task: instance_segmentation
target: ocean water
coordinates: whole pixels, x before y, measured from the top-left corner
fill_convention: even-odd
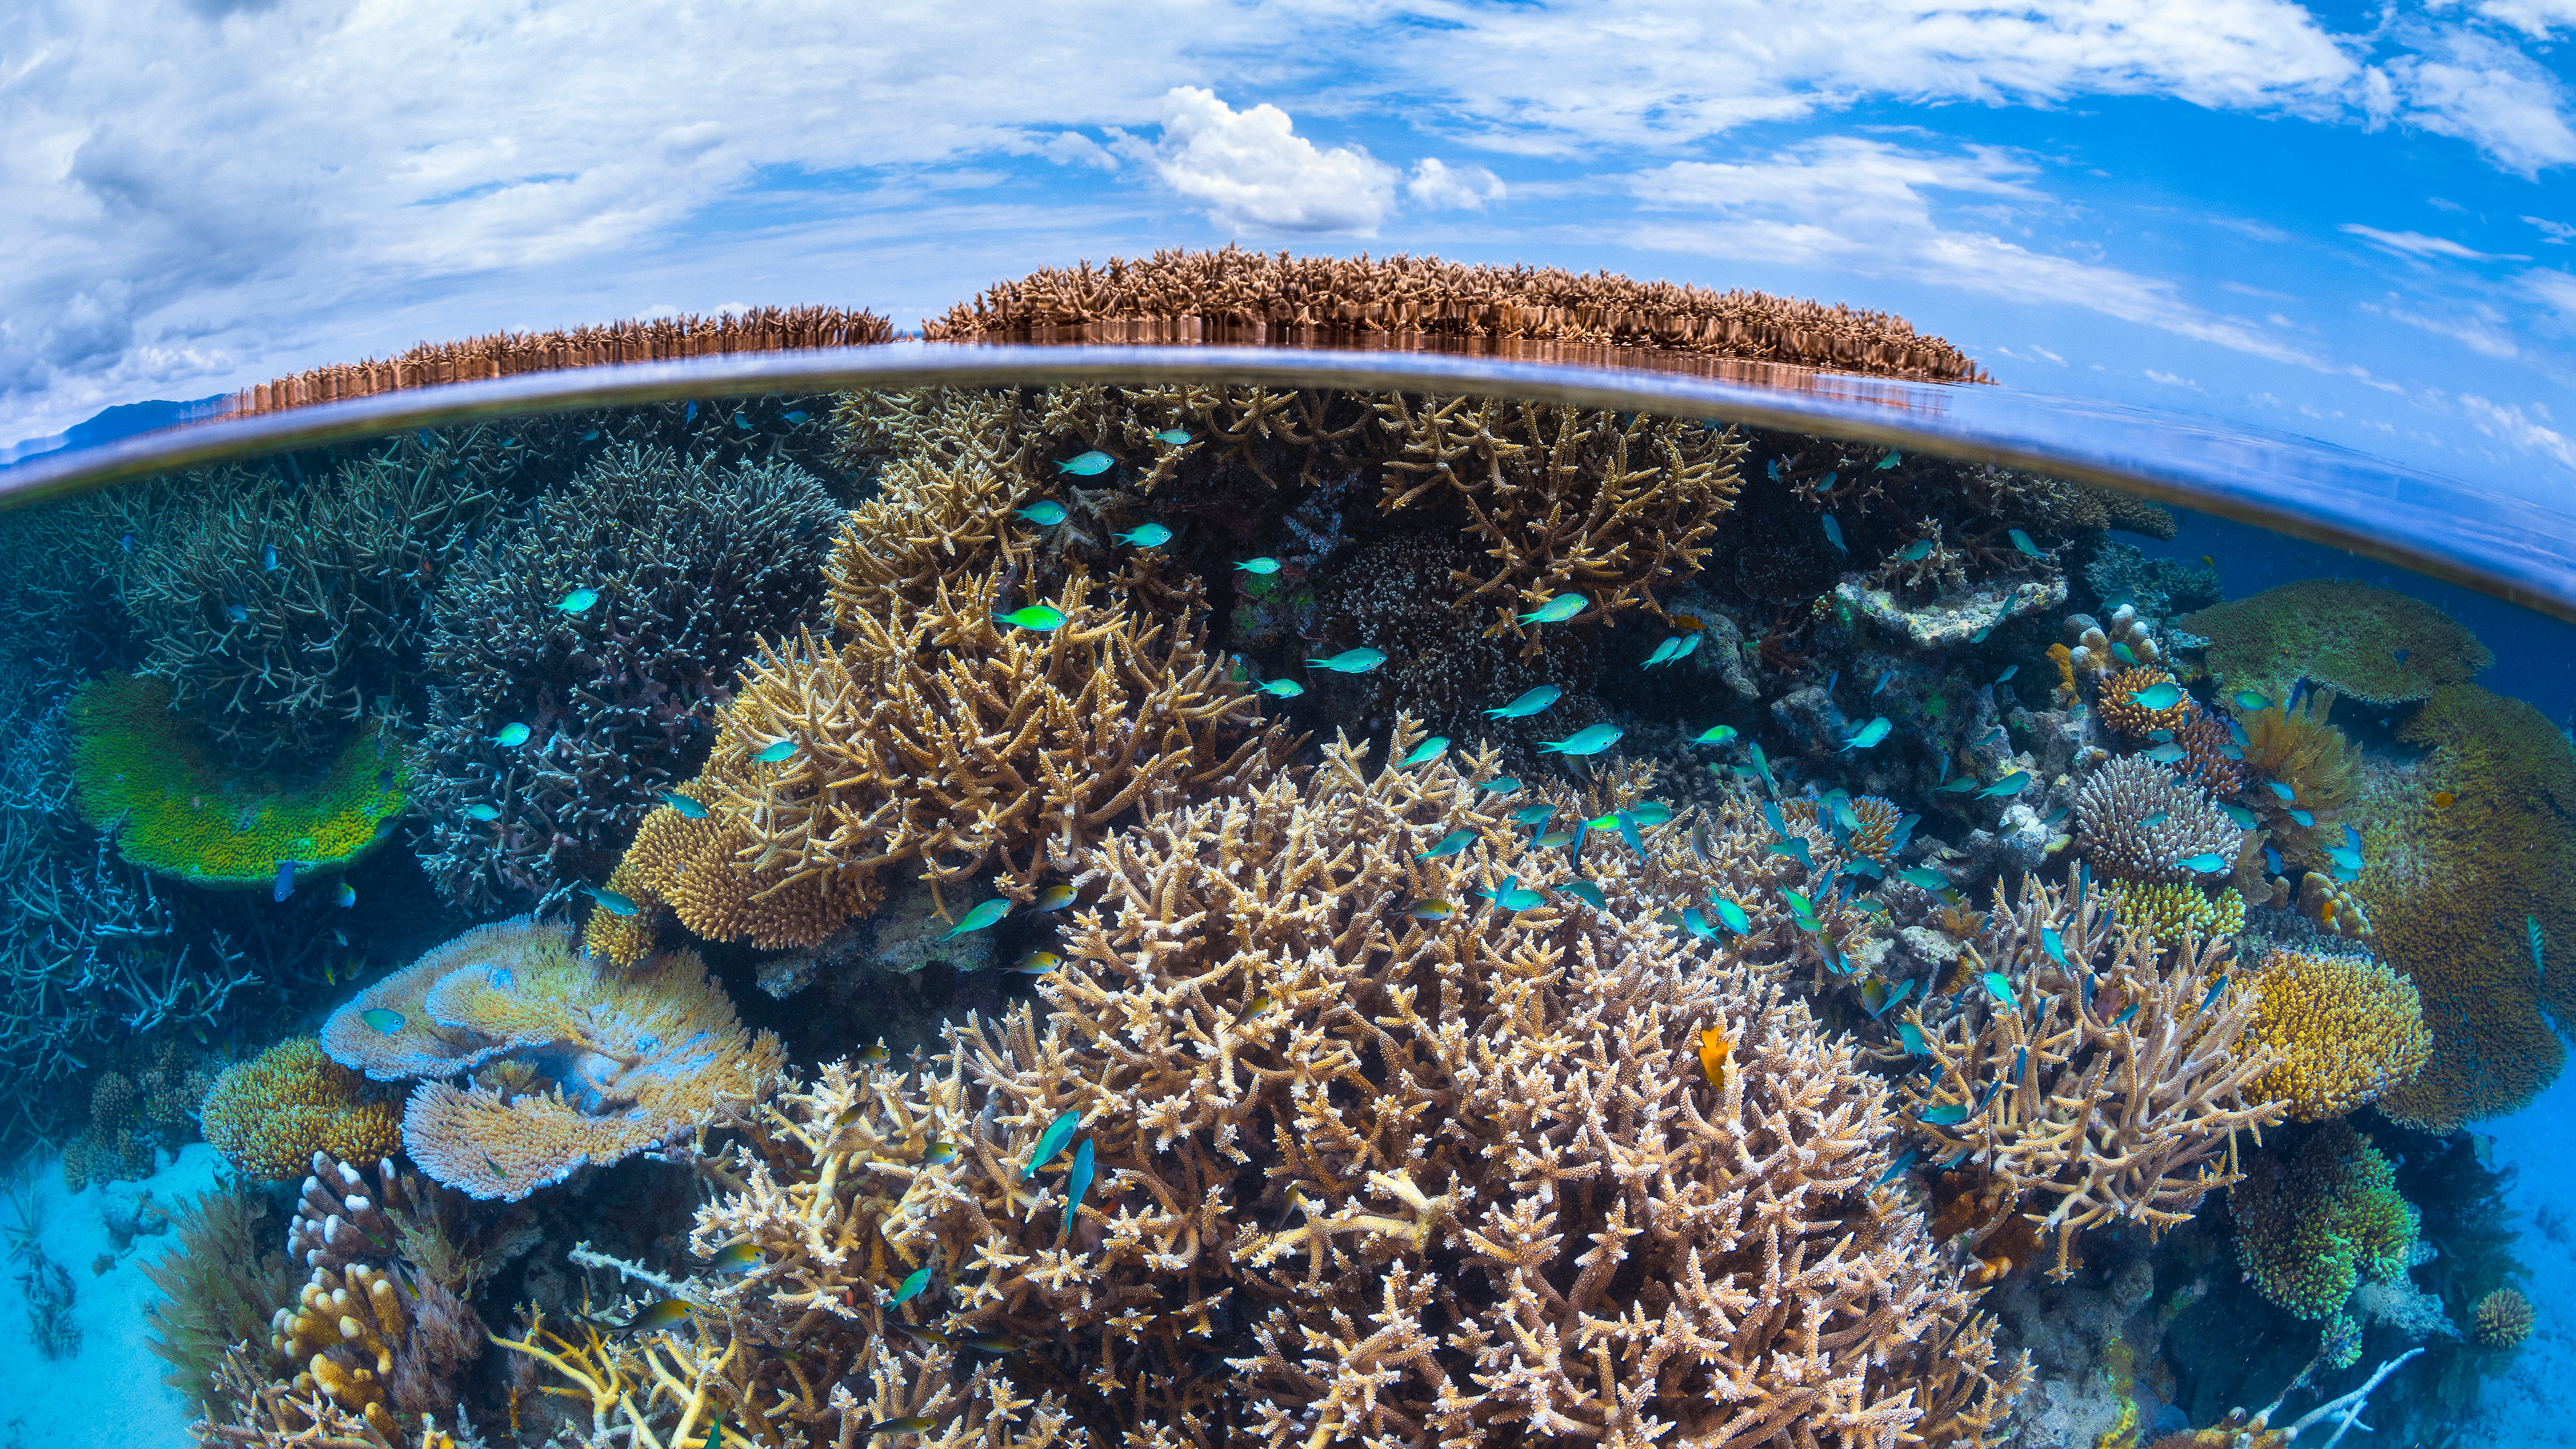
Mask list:
[[[2563,1039],[2576,941],[2576,653],[2556,595],[2554,535],[2486,492],[2392,492],[2407,527],[2371,536],[2384,471],[2304,453],[2195,492],[2225,452],[2147,419],[2052,473],[2032,442],[1810,413],[1210,373],[1014,385],[721,390],[565,410],[492,395],[471,415],[181,428],[83,481],[77,444],[0,514],[0,847],[9,884],[0,1019],[8,1443],[659,1444],[2308,1444],[2447,1445],[2562,1442],[2572,1283]]]

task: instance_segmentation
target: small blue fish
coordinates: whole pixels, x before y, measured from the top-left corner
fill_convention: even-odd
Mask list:
[[[1712,901],[1711,906],[1720,923],[1733,933],[1739,935],[1748,934],[1751,928],[1750,917],[1739,904],[1731,899],[1721,897]]]
[[[1872,1187],[1884,1185],[1908,1171],[1919,1156],[1918,1149],[1909,1148],[1895,1160],[1891,1166],[1874,1181]]]
[[[1935,787],[1935,793],[1963,793],[1977,789],[1979,783],[1973,776],[1963,776],[1949,780]]]
[[[595,605],[601,596],[595,589],[577,588],[568,592],[554,607],[557,611],[572,615],[580,615]]]
[[[2227,987],[2228,979],[2225,975],[2221,975],[2212,984],[2198,1009],[2205,1012],[2216,1003]]]
[[[247,623],[249,615],[246,607],[237,605],[227,605],[226,614],[231,623]]]
[[[2018,664],[2007,667],[2002,673],[1998,675],[1994,683],[1999,685],[2008,682],[2017,675]]]
[[[1668,662],[1676,663],[1694,653],[1702,642],[1703,635],[1694,633],[1685,637]]]
[[[2326,853],[2335,863],[2357,871],[2362,867],[2363,859],[2360,852],[2349,847],[2326,847]]]
[[[1803,868],[1813,871],[1814,864],[1808,843],[1802,836],[1790,836],[1768,848],[1770,853],[1780,854],[1796,859]]]
[[[2225,869],[2229,864],[2228,858],[2214,852],[2203,852],[2184,858],[2176,863],[2182,868],[2195,873],[2212,873]]]
[[[2059,933],[2052,927],[2043,927],[2041,931],[2042,944],[2048,953],[2061,967],[2066,967],[2068,963],[2062,939]]]
[[[1673,816],[1673,809],[1668,805],[1658,800],[1646,800],[1633,805],[1625,813],[1639,825],[1651,827],[1668,822]]]
[[[2032,558],[2045,558],[2045,554],[2024,530],[2017,528],[2008,529],[2008,536],[2017,550]]]
[[[1977,798],[2002,798],[2016,795],[2031,782],[2032,776],[2027,770],[2015,770],[1998,781],[1993,785],[1977,792]]]
[[[1868,1014],[1873,1018],[1881,1016],[1885,1011],[1906,999],[1914,989],[1917,983],[1910,978],[1900,983],[1894,991],[1885,993],[1877,1006],[1870,1009]]]
[[[1535,837],[1532,843],[1535,848],[1558,848],[1574,843],[1577,838],[1574,832],[1560,829],[1547,831]]]
[[[1156,439],[1169,445],[1177,447],[1185,445],[1190,442],[1190,434],[1183,430],[1175,428],[1160,431],[1153,434]]]
[[[1447,752],[1451,743],[1447,737],[1433,736],[1425,740],[1397,764],[1400,769],[1436,761]]]
[[[2187,752],[2183,746],[2176,742],[2169,741],[2152,746],[2143,752],[2145,757],[2158,763],[2171,764],[2182,762],[2187,757]]]
[[[1293,680],[1282,678],[1269,681],[1260,686],[1260,692],[1282,699],[1296,698],[1302,696],[1306,691],[1302,685]]]
[[[707,807],[693,798],[670,790],[664,790],[659,793],[666,805],[686,819],[706,819],[709,814]]]
[[[1737,738],[1737,732],[1733,727],[1724,725],[1715,725],[1695,736],[1689,743],[1704,745],[1723,745]]]
[[[294,872],[295,868],[292,861],[282,860],[277,863],[275,879],[273,887],[273,901],[282,902],[288,899],[293,893]]]
[[[1112,533],[1112,541],[1127,543],[1140,547],[1158,547],[1170,541],[1174,534],[1169,528],[1157,522],[1149,522],[1123,533]]]
[[[405,1021],[403,1014],[384,1007],[375,1007],[360,1013],[360,1020],[366,1025],[384,1035],[390,1036],[399,1033],[403,1028]]]
[[[783,415],[785,421],[792,425],[800,425],[806,421],[809,415],[801,410],[790,410]]]
[[[344,909],[355,907],[357,899],[357,894],[353,886],[344,881],[339,887],[337,898],[337,905]]]
[[[2152,742],[2163,742],[2172,740],[2176,737],[2173,730],[2165,728],[2158,728],[2149,732],[2147,738]]]
[[[1581,593],[1568,593],[1551,597],[1535,610],[1520,616],[1521,623],[1557,623],[1571,619],[1588,607],[1588,600]]]
[[[1020,1177],[1024,1180],[1062,1153],[1080,1124],[1080,1112],[1069,1109],[1052,1121],[1042,1134],[1028,1163],[1021,1170]]]
[[[1758,743],[1748,741],[1748,753],[1752,768],[1771,794],[1777,796],[1778,788],[1776,780],[1769,770],[1764,753]]]
[[[684,425],[692,423],[699,410],[696,402],[692,400],[686,403],[684,411]]]
[[[1552,818],[1555,812],[1555,806],[1541,804],[1526,807],[1514,813],[1512,817],[1516,822],[1525,825],[1540,825]]]
[[[1032,914],[1046,914],[1065,909],[1074,903],[1078,896],[1076,889],[1069,885],[1058,884],[1041,889],[1032,908]]]
[[[755,761],[765,763],[777,763],[785,761],[797,753],[798,746],[794,740],[779,740],[752,754],[750,758]]]
[[[744,412],[738,409],[732,416],[731,420],[737,429],[747,431],[752,430],[754,425],[748,420]]]
[[[1972,1110],[1968,1103],[1956,1103],[1929,1109],[1922,1114],[1921,1119],[1926,1125],[1941,1126],[1952,1126],[1963,1122]]]
[[[2109,1024],[2114,1028],[2123,1026],[2136,1016],[2140,1008],[2139,1004],[2132,1004]]]
[[[1432,847],[1418,854],[1417,858],[1424,859],[1436,858],[1459,854],[1473,844],[1478,837],[1476,832],[1470,829],[1459,829],[1450,832]]]
[[[1516,912],[1528,910],[1545,902],[1544,892],[1518,887],[1516,874],[1506,877],[1499,888],[1491,892],[1480,892],[1502,909]]]
[[[1918,1027],[1911,1022],[1904,1022],[1899,1025],[1899,1036],[1909,1054],[1919,1056],[1928,1055],[1927,1046]]]
[[[2545,975],[2544,944],[2543,930],[2535,915],[2527,915],[2526,920],[2530,947],[2536,970]]]
[[[2293,822],[2305,828],[2314,828],[2316,821],[2312,813],[2303,809],[2291,808],[2285,812]]]
[[[2007,1009],[2018,1010],[2018,1003],[2013,993],[2010,979],[1998,972],[1988,971],[1981,976],[1981,982],[1989,993]]]
[[[1089,450],[1071,459],[1057,462],[1058,471],[1086,477],[1095,476],[1106,471],[1114,465],[1116,460],[1107,453],[1097,450]]]
[[[1892,731],[1892,723],[1884,716],[1874,718],[1864,725],[1840,746],[1840,752],[1871,748],[1886,739]]]
[[[1505,718],[1522,718],[1534,715],[1550,707],[1562,697],[1562,691],[1554,686],[1542,685],[1524,693],[1505,705],[1481,711],[1487,715]]]
[[[1068,516],[1068,511],[1061,503],[1050,500],[1042,500],[1016,511],[1014,516],[1022,518],[1043,527],[1051,527],[1063,523]]]
[[[1681,643],[1679,636],[1665,638],[1639,667],[1649,669],[1672,658]]]
[[[1264,556],[1242,561],[1235,564],[1235,569],[1258,575],[1269,575],[1278,572],[1283,566],[1279,559]]]
[[[601,908],[616,916],[633,917],[640,912],[636,902],[619,892],[596,886],[585,885],[583,889]]]
[[[514,722],[504,725],[492,738],[492,743],[508,748],[513,748],[525,744],[531,735],[531,728],[525,723]]]
[[[1927,539],[1919,539],[1896,555],[1896,559],[1901,562],[1918,562],[1926,558],[1934,548],[1934,541]]]
[[[1622,738],[1624,732],[1617,726],[1605,722],[1593,725],[1564,740],[1543,742],[1539,746],[1540,752],[1554,752],[1570,756],[1588,756],[1602,752]]]
[[[1388,656],[1377,649],[1362,647],[1352,649],[1327,659],[1309,659],[1305,661],[1308,666],[1346,674],[1363,674],[1375,669],[1386,662]]]
[[[1558,888],[1563,892],[1582,900],[1597,910],[1608,910],[1606,899],[1599,886],[1588,881],[1577,880],[1569,882]]]
[[[2139,708],[2152,712],[2161,712],[2177,705],[2186,697],[2184,691],[2171,681],[2164,681],[2130,692],[2130,698]]]
[[[1895,467],[1901,462],[1901,453],[1894,451],[1890,451],[1874,466],[1878,470],[1883,470]]]
[[[2263,850],[2268,869],[2275,875],[2285,874],[2284,861],[2277,849],[2266,846]]]
[[[136,553],[139,545],[137,535],[128,533],[121,536],[118,541],[120,548],[129,555]]]
[[[2139,819],[2138,824],[2143,827],[2151,829],[2156,826],[2163,824],[2170,816],[2170,810],[2159,810]]]
[[[2392,657],[2394,661],[2400,664],[2406,663],[2409,657],[2409,650],[2403,647],[2399,647],[2392,650]]]
[[[2363,838],[2357,827],[2347,823],[2345,827],[2345,845],[2356,852],[2363,848]]]
[[[940,940],[950,940],[991,926],[1007,916],[1011,908],[1011,902],[1006,899],[997,898],[980,904],[961,917]]]
[[[1822,515],[1822,529],[1828,541],[1839,552],[1848,553],[1841,529],[1835,517],[1831,513]]]
[[[899,1305],[910,1300],[926,1289],[933,1275],[932,1265],[925,1264],[905,1278],[889,1301],[889,1306]]]
[[[2293,802],[2297,799],[2294,789],[2289,785],[2278,782],[2265,782],[2266,786],[2283,802]]]
[[[1093,1181],[1095,1156],[1092,1140],[1086,1136],[1076,1148],[1073,1164],[1067,1179],[1067,1201],[1064,1223],[1059,1235],[1060,1240],[1067,1235],[1076,1220],[1079,1209]]]
[[[1715,940],[1718,934],[1701,915],[1696,907],[1685,909],[1681,914],[1680,919],[1684,928],[1697,938],[1704,940]]]
[[[262,571],[275,571],[279,566],[276,550],[273,545],[262,545]]]
[[[2237,691],[2232,697],[2232,702],[2241,710],[2252,712],[2266,711],[2272,706],[2269,698],[2251,689]]]
[[[1515,792],[1521,788],[1521,782],[1512,777],[1503,776],[1481,783],[1475,787],[1478,793],[1506,794]]]
[[[1898,878],[1921,889],[1935,891],[1951,888],[1953,883],[1945,875],[1926,867],[1917,866],[1902,869],[1897,872]]]
[[[2252,811],[2242,806],[2222,802],[2219,808],[2232,822],[2242,829],[2254,829],[2259,823],[2259,817]]]
[[[1617,816],[1617,828],[1624,842],[1637,854],[1642,857],[1646,852],[1637,823],[1632,816],[1622,812]]]
[[[501,813],[498,808],[488,803],[477,803],[465,807],[463,814],[474,820],[487,823],[497,820]]]

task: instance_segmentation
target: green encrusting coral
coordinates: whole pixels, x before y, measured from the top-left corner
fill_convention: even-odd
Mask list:
[[[84,683],[69,709],[75,803],[90,825],[113,833],[126,860],[155,873],[213,888],[247,889],[273,884],[281,861],[295,862],[297,878],[338,869],[379,843],[408,801],[409,773],[400,744],[388,728],[372,721],[319,772],[288,778],[223,764],[203,743],[196,720],[171,709],[172,689],[163,681],[108,674]]]
[[[2403,1279],[2418,1239],[2419,1215],[2397,1191],[2392,1164],[2340,1119],[2322,1126],[2284,1163],[2276,1153],[2259,1153],[2250,1161],[2245,1178],[2229,1189],[2229,1210],[2235,1222],[2237,1255],[2263,1295],[2300,1318],[2322,1321],[2340,1313],[2360,1282]]]

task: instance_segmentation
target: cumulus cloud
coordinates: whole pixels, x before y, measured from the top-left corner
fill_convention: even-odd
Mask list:
[[[2425,130],[2469,141],[2506,170],[2534,177],[2543,168],[2576,163],[2576,127],[2570,126],[2562,87],[2543,65],[2495,37],[2464,28],[2425,33],[2416,52],[2391,57],[2379,67],[2395,117]]]
[[[2476,7],[2478,13],[2489,19],[2512,27],[2535,39],[2547,39],[2559,28],[2576,29],[2576,0],[2482,0]]]
[[[1238,112],[1207,89],[1183,86],[1171,89],[1165,97],[1160,140],[1134,149],[1166,186],[1200,204],[1219,226],[1272,232],[1335,232],[1372,236],[1392,205],[1396,171],[1356,147],[1321,149],[1295,133],[1289,115],[1266,102]]]
[[[1675,163],[1635,176],[1632,185],[1643,205],[1677,218],[1643,224],[1633,236],[1640,245],[1917,281],[2020,302],[2083,308],[2272,360],[2320,366],[2309,352],[2240,321],[2207,313],[2178,299],[2172,283],[2119,268],[2033,250],[1982,228],[1947,225],[1935,211],[1965,197],[1991,210],[2043,209],[2054,203],[2032,186],[2035,166],[2016,154],[1989,147],[1940,154],[1867,138],[1835,137],[1742,163]]]
[[[2546,408],[2536,403],[2528,410],[2517,404],[2499,404],[2481,396],[2463,393],[2458,400],[2475,426],[2485,433],[2526,451],[2547,457],[2570,469],[2576,469],[2576,441],[2553,426]]]
[[[2385,249],[2405,255],[2471,261],[2528,260],[2526,256],[2483,253],[2450,239],[2412,231],[2387,231],[2356,223],[2345,223],[2337,228],[2344,233],[2359,236]]]
[[[1506,188],[1500,177],[1484,166],[1451,167],[1436,157],[1426,157],[1417,163],[1405,187],[1407,197],[1417,204],[1433,208],[1482,209],[1486,204],[1504,199]]]

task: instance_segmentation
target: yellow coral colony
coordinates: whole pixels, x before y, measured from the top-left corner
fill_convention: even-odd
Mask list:
[[[206,1139],[242,1170],[267,1181],[290,1180],[303,1176],[316,1150],[354,1163],[371,1164],[397,1147],[398,1110],[387,1095],[344,1066],[330,1059],[313,1037],[282,1041],[251,1061],[230,1066],[214,1080],[203,1105],[202,1124]]]
[[[2384,965],[2367,957],[2325,956],[2276,949],[2250,979],[2255,1008],[2243,1038],[2246,1044],[2270,1048],[2279,1063],[2253,1084],[2256,1093],[2288,1102],[2291,1120],[2314,1122],[2346,1115],[2412,1079],[2429,1058],[2433,1049],[2415,986]]]

